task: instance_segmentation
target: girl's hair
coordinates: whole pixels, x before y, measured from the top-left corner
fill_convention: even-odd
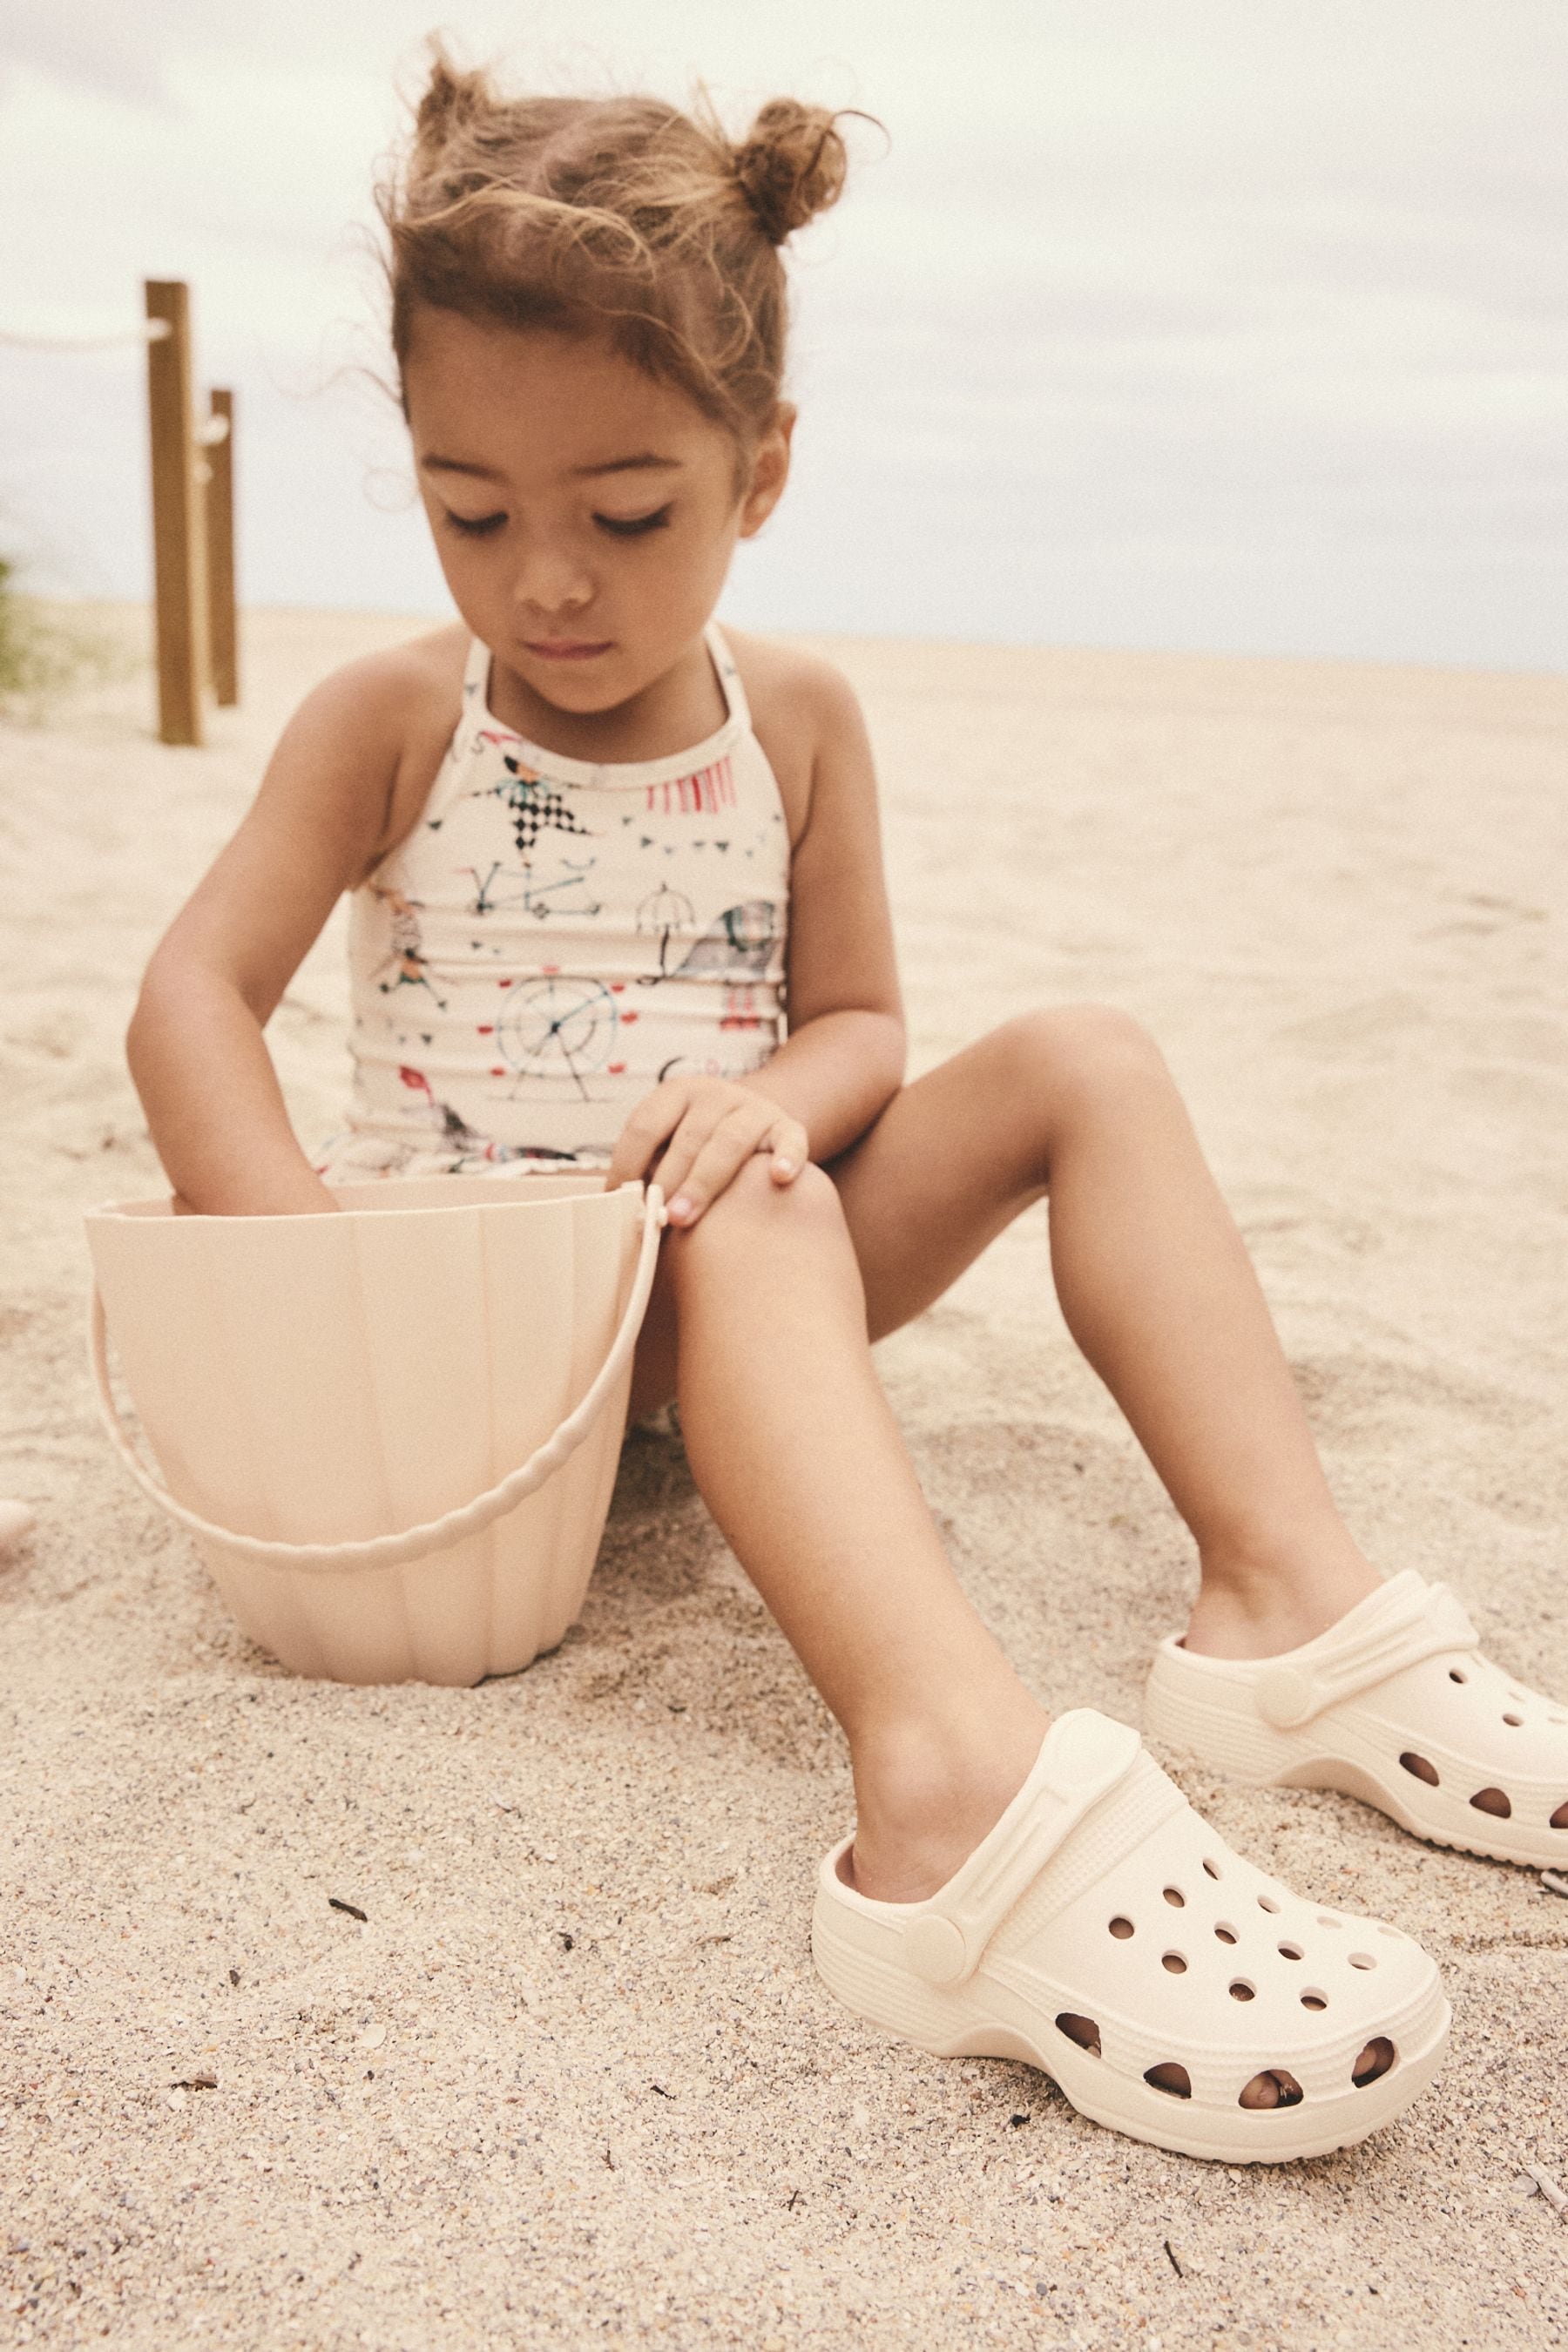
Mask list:
[[[764,104],[744,141],[731,144],[703,92],[690,114],[656,98],[503,98],[485,70],[459,70],[437,43],[409,146],[376,195],[388,236],[392,345],[402,370],[421,307],[516,327],[608,333],[614,348],[650,375],[678,386],[744,448],[765,425],[780,399],[788,307],[779,246],[841,194],[848,161],[836,114],[784,98]]]

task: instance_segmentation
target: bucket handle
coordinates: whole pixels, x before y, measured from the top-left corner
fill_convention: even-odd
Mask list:
[[[113,1448],[141,1490],[197,1538],[220,1544],[251,1561],[278,1568],[349,1570],[395,1566],[421,1556],[441,1551],[487,1528],[542,1486],[574,1454],[588,1434],[632,1354],[651,1291],[661,1228],[668,1220],[659,1186],[647,1186],[640,1248],[627,1304],[604,1363],[579,1404],[527,1461],[472,1501],[411,1528],[362,1540],[333,1543],[294,1543],[244,1535],[208,1520],[182,1504],[143,1463],[124,1426],[109,1381],[106,1312],[95,1281],[89,1306],[89,1354],[101,1415]]]

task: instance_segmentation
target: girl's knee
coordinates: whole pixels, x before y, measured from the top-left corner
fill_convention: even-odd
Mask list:
[[[772,1177],[769,1157],[760,1153],[749,1160],[690,1229],[670,1229],[666,1244],[673,1276],[694,1260],[733,1249],[749,1252],[770,1236],[799,1245],[842,1239],[847,1230],[837,1188],[822,1168],[809,1161],[788,1185],[780,1185]]]
[[[1016,1077],[1025,1085],[1096,1089],[1154,1076],[1168,1080],[1167,1066],[1155,1039],[1137,1019],[1115,1007],[1092,1003],[1038,1009],[1016,1017],[995,1034]]]

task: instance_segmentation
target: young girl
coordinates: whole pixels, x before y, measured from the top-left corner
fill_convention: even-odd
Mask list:
[[[1197,1541],[1202,1586],[1184,1638],[1161,1648],[1150,1699],[1154,1728],[1241,1777],[1351,1790],[1421,1835],[1526,1862],[1568,1854],[1566,1720],[1484,1663],[1458,1603],[1412,1571],[1383,1584],[1337,1517],[1257,1284],[1157,1049],[1130,1018],[1089,1006],[1023,1014],[908,1087],[870,755],[853,693],[826,662],[712,623],[736,541],[761,530],[785,488],[795,412],[781,393],[786,303],[779,246],[840,194],[846,154],[833,118],[786,100],[768,104],[743,142],[655,100],[507,100],[437,55],[404,173],[386,193],[394,342],[422,497],[461,623],[330,677],[286,730],[251,812],[156,951],[129,1035],[132,1070],[181,1207],[209,1215],[331,1212],[331,1180],[568,1161],[663,1185],[670,1223],[636,1364],[634,1417],[677,1395],[693,1473],[713,1515],[844,1729],[852,1755],[858,1822],[820,1870],[813,1940],[822,1976],[852,2009],[934,2052],[1004,2054],[1047,2068],[1083,2112],[1145,2140],[1227,2160],[1279,2160],[1350,2144],[1403,2110],[1433,2075],[1449,2023],[1435,1966],[1401,1932],[1303,1903],[1207,1830],[1126,1727],[1081,1708],[1049,1721],[959,1590],[873,1370],[868,1343],[923,1310],[1015,1216],[1049,1193],[1054,1273],[1072,1332],[1115,1395]],[[292,1135],[261,1032],[343,889],[352,890],[354,1090],[349,1130],[313,1166]]]

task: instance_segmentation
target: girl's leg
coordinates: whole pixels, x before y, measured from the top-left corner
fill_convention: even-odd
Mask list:
[[[693,1229],[667,1235],[634,1381],[634,1414],[667,1398],[673,1371],[691,1469],[710,1509],[848,1738],[858,1813],[853,1860],[857,1885],[878,1900],[914,1901],[934,1893],[974,1850],[1022,1784],[1037,1755],[1048,1718],[1015,1674],[954,1580],[869,1359],[865,1292],[840,1202],[828,1177],[810,1166],[784,1192],[758,1160],[743,1171]],[[1262,2073],[1246,2086],[1244,2105],[1272,2108],[1282,2094],[1274,2074]]]
[[[668,1394],[673,1370],[691,1470],[711,1512],[850,1742],[858,1813],[855,1872],[862,1891],[886,1900],[916,1900],[941,1886],[994,1824],[1033,1766],[1048,1723],[963,1595],[946,1558],[870,1360],[862,1281],[833,1185],[816,1167],[781,1192],[760,1160],[747,1167],[690,1231],[668,1233],[639,1353],[633,1413]]]
[[[867,1136],[832,1168],[864,1280],[872,1339],[921,1312],[1016,1213],[1049,1191],[1053,1273],[1071,1333],[1121,1408],[1198,1544],[1203,1581],[1186,1640],[1200,1652],[1241,1657],[1276,1654],[1325,1630],[1379,1581],[1338,1517],[1257,1279],[1163,1058],[1138,1024],[1110,1009],[1079,1006],[1016,1019],[900,1092]]]

